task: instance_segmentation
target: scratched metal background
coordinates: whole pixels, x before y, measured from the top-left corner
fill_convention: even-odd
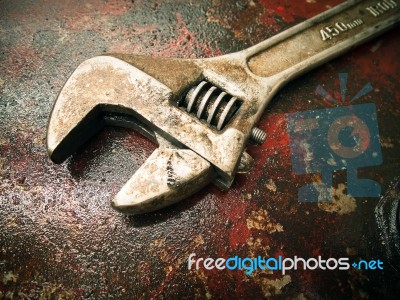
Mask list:
[[[340,2],[335,0],[278,1],[274,0],[207,1],[27,0],[0,0],[0,299],[56,299],[213,298],[217,299],[279,297],[290,299],[395,297],[400,294],[399,259],[392,250],[394,240],[384,238],[385,222],[376,224],[374,211],[379,199],[354,199],[343,194],[344,173],[338,171],[335,177],[336,197],[332,204],[298,203],[296,196],[300,186],[319,177],[315,175],[295,177],[292,173],[284,113],[328,107],[327,103],[313,92],[319,83],[336,95],[340,95],[337,73],[349,72],[349,93],[354,94],[368,81],[375,89],[357,103],[376,102],[383,155],[383,165],[360,170],[361,177],[377,179],[385,195],[381,200],[393,203],[399,199],[400,108],[400,35],[395,30],[292,82],[277,96],[259,125],[268,132],[269,138],[263,146],[252,146],[249,151],[257,161],[252,173],[239,176],[228,193],[211,186],[185,201],[156,213],[126,218],[110,209],[110,199],[156,146],[129,129],[107,128],[83,150],[61,166],[51,163],[46,155],[45,140],[46,124],[53,102],[69,75],[80,62],[95,55],[114,52],[190,58],[214,56],[242,49],[273,35]],[[193,252],[202,257],[254,256],[349,257],[353,259],[382,259],[385,263],[385,271],[293,271],[284,276],[277,272],[255,272],[248,277],[243,271],[187,270],[187,256]]]

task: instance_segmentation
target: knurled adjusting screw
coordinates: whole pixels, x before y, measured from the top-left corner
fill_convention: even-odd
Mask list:
[[[250,138],[253,143],[261,145],[262,144],[263,144],[266,139],[267,135],[266,132],[261,129],[257,127],[253,127],[255,128],[252,128]]]

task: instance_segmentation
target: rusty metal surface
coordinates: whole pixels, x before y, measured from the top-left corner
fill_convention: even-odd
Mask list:
[[[399,54],[400,49],[398,32],[393,31],[294,81],[278,94],[258,125],[269,134],[264,145],[251,147],[249,152],[255,159],[255,166],[249,174],[238,175],[232,188],[225,193],[212,186],[176,205],[144,216],[124,217],[111,210],[109,201],[157,146],[132,130],[107,127],[82,151],[60,166],[52,164],[47,157],[45,143],[46,123],[53,101],[71,72],[84,60],[102,53],[142,54],[167,57],[200,58],[241,50],[308,18],[341,1],[243,1],[221,2],[145,1],[9,1],[1,0],[0,5],[0,125],[0,295],[5,298],[125,298],[233,298],[280,296],[286,298],[356,298],[395,297],[400,288],[397,256],[388,253],[394,238],[387,240],[380,234],[385,223],[376,224],[375,211],[379,198],[350,198],[344,191],[345,175],[340,170],[334,177],[335,201],[331,203],[299,203],[296,197],[299,187],[318,175],[295,176],[291,169],[289,142],[285,117],[287,113],[328,107],[328,102],[314,92],[320,83],[336,97],[340,92],[337,73],[349,72],[348,93],[353,95],[368,81],[375,89],[358,103],[373,102],[377,108],[383,163],[379,166],[363,168],[359,175],[377,180],[382,185],[383,201],[398,202],[399,162]],[[278,272],[259,271],[247,276],[243,271],[187,270],[187,258],[191,252],[200,257],[258,256],[343,257],[384,260],[384,271],[363,271],[352,269],[345,271],[297,271],[283,275]]]

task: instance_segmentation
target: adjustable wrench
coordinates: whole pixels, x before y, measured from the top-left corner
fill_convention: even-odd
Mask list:
[[[111,203],[114,208],[125,214],[138,214],[153,211],[188,197],[211,182],[225,190],[231,186],[236,173],[250,171],[253,160],[245,151],[249,140],[260,144],[267,138],[263,131],[255,127],[265,108],[276,92],[290,80],[393,27],[400,19],[399,1],[391,0],[348,1],[243,51],[208,59],[184,59],[162,58],[117,54],[95,57],[84,62],[75,70],[62,89],[54,105],[48,125],[47,142],[49,157],[56,163],[62,163],[105,125],[129,126],[160,145],[121,189]]]

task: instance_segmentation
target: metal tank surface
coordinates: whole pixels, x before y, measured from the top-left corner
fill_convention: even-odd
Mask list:
[[[196,1],[24,1],[0,0],[0,245],[0,299],[221,299],[269,298],[302,299],[337,298],[394,298],[400,293],[399,174],[400,135],[399,114],[400,47],[398,29],[400,2],[395,0],[373,1]],[[332,14],[311,19],[329,9]]]

